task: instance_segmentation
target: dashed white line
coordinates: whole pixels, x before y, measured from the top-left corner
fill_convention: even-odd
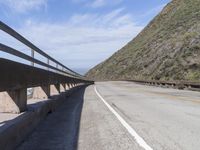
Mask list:
[[[99,93],[97,90],[96,86],[94,86],[94,89],[96,93],[98,96],[108,108],[117,118],[120,122],[127,130],[134,138],[136,141],[143,149],[148,150],[153,150],[143,139],[143,138],[139,136],[136,132],[123,118],[109,105],[106,101]]]

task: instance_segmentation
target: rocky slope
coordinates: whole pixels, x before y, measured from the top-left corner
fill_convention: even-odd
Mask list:
[[[115,80],[119,79],[164,80],[179,80],[200,81],[200,0],[172,0],[162,11],[159,15],[155,17],[143,31],[135,38],[124,47],[108,59],[95,67],[89,71],[86,75],[91,78],[98,80]]]

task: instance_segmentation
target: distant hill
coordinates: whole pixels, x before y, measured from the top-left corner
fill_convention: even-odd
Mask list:
[[[172,0],[162,11],[159,15],[155,17],[143,31],[135,38],[131,41],[124,47],[108,59],[95,67],[89,71],[86,75],[91,78],[99,80],[133,79],[152,80],[179,80],[200,81],[200,0]]]

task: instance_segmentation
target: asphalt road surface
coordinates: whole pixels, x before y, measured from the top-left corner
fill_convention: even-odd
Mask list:
[[[98,82],[95,86],[91,85],[85,89],[80,90],[69,98],[66,101],[58,110],[47,117],[30,136],[18,149],[23,150],[27,149],[32,150],[73,150],[77,149],[82,150],[150,150],[200,150],[200,92],[172,89],[141,85],[130,82]]]

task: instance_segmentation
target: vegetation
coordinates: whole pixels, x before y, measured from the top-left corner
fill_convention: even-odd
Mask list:
[[[143,79],[156,80],[177,80],[200,81],[200,12],[200,0],[172,0],[162,11],[159,15],[155,17],[143,31],[134,39],[108,59],[95,67],[88,72],[86,76],[99,80],[106,80],[129,79]]]

